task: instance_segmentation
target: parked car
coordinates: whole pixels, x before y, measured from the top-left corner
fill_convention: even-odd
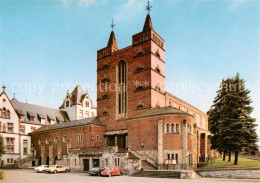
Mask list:
[[[95,167],[91,169],[87,172],[92,176],[93,175],[101,175],[101,172],[105,169],[100,167],[99,167]]]
[[[44,172],[46,168],[50,168],[49,167],[48,165],[41,165],[39,166],[34,168],[34,170],[38,172],[38,173],[43,172]]]
[[[48,169],[47,167],[44,171],[50,173],[65,172],[67,172],[71,169],[69,167],[58,165],[51,165],[51,167],[50,165]]]
[[[102,172],[101,173],[102,176],[109,176],[110,177],[114,175],[121,175],[121,171],[120,171],[119,167],[115,166],[106,166]]]

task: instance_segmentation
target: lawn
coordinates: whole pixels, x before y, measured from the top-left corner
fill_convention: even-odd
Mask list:
[[[233,165],[234,163],[234,157],[231,158],[231,162],[228,162],[228,158],[227,156],[226,161],[224,161],[220,158],[215,160],[215,162],[212,162],[212,165],[210,160],[208,164],[206,167],[202,167],[204,168],[234,168],[239,167],[237,168],[242,167],[260,167],[260,161],[247,159],[243,158],[239,158],[238,161],[238,165]]]

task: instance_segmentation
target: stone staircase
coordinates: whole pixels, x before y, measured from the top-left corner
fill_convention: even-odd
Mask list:
[[[143,169],[146,170],[157,170],[158,168],[158,163],[150,157],[146,155],[141,154],[136,151],[132,149],[130,148],[132,147],[128,147],[128,152],[133,154],[133,155],[137,157],[141,160],[142,166]]]
[[[17,168],[27,168],[32,167],[32,161],[35,161],[36,159],[36,157],[34,156],[29,155],[28,157],[27,155],[27,157],[23,159],[19,158],[15,160],[15,162],[14,166]]]
[[[145,170],[145,171],[138,173],[132,176],[137,177],[144,177],[161,178],[169,178],[180,179],[181,175],[180,171],[176,171],[162,170]]]

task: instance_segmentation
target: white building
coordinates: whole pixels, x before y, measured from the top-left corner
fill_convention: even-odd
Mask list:
[[[95,108],[93,104],[88,94],[88,93],[83,90],[80,85],[77,85],[75,89],[72,92],[72,93],[67,92],[66,96],[63,103],[60,107],[60,110],[65,111],[66,111],[71,121],[74,120],[82,119],[96,116],[96,106]]]
[[[6,148],[6,152],[1,158],[2,163],[6,166],[13,165],[14,163],[26,158],[29,156],[34,155],[34,151],[33,144],[31,144],[31,138],[30,133],[36,129],[42,126],[47,125],[53,125],[85,118],[96,116],[96,109],[93,104],[87,93],[83,91],[81,87],[78,84],[71,94],[67,93],[66,97],[63,104],[59,110],[48,108],[31,104],[20,102],[15,98],[10,101],[5,91],[5,86],[3,86],[3,90],[0,96],[0,133],[3,137],[5,141]]]

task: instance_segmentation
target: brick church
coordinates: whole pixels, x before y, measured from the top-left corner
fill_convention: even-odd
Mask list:
[[[39,128],[32,133],[32,142],[36,157],[36,164],[61,164],[70,166],[72,170],[79,171],[86,171],[93,167],[99,166],[114,165],[120,166],[123,169],[165,169],[167,166],[176,169],[181,169],[185,166],[194,166],[199,162],[213,156],[213,152],[210,148],[210,135],[207,115],[195,107],[169,93],[165,89],[165,40],[157,33],[153,27],[150,15],[147,14],[142,31],[132,36],[132,44],[119,50],[113,29],[108,40],[107,46],[97,51],[97,116],[68,122],[59,124],[50,125]]]

